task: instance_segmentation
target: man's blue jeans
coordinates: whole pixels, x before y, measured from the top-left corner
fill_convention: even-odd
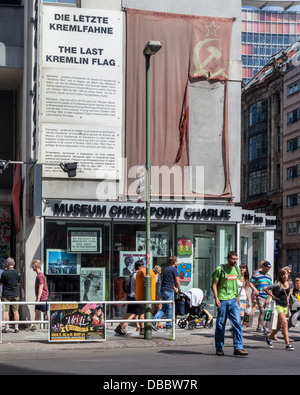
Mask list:
[[[233,341],[234,349],[243,349],[243,336],[241,320],[240,308],[236,298],[231,300],[224,300],[220,301],[222,307],[217,309],[218,316],[217,317],[215,335],[215,342],[216,350],[220,351],[223,350],[225,331],[226,322],[228,317],[232,326],[233,334]]]
[[[158,311],[153,318],[158,320],[163,317],[163,316],[166,312],[166,318],[168,319],[172,319],[172,304],[162,304],[162,306],[161,310]],[[162,300],[169,300],[174,301],[174,291],[161,291],[160,298]],[[172,322],[167,322],[166,324],[166,328],[171,328],[172,324]],[[154,325],[157,323],[153,322]]]

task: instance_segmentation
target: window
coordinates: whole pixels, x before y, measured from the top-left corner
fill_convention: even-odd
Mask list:
[[[260,134],[249,139],[249,161],[268,156],[267,155],[267,135],[265,134]]]
[[[288,152],[291,151],[298,149],[300,146],[300,137],[297,137],[287,141],[287,150]]]
[[[287,195],[287,207],[290,207],[295,206],[300,204],[300,193],[294,193],[296,194]]]
[[[249,126],[253,126],[258,123],[263,122],[267,120],[267,116],[268,110],[267,101],[260,101],[255,103],[249,107]]]
[[[291,276],[293,281],[298,277],[300,276],[300,249],[290,249],[288,250],[287,251],[288,265],[291,269]]]
[[[293,94],[298,92],[300,89],[300,80],[299,80],[295,82],[289,85],[288,84],[287,91],[287,96],[289,96]]]
[[[293,166],[287,169],[287,179],[292,179],[300,176],[300,165],[296,165],[294,166]]]
[[[263,169],[265,170],[261,170],[255,171],[250,173],[249,178],[249,196],[261,194],[267,192],[267,169]]]
[[[288,125],[299,120],[300,118],[300,108],[299,108],[297,109],[296,109],[288,113],[287,114],[287,125]]]
[[[45,272],[49,289],[49,300],[62,301],[79,300],[102,300],[103,296],[108,290],[108,285],[111,274],[109,269],[110,253],[111,249],[110,242],[110,227],[105,224],[95,223],[80,221],[58,221],[48,220],[45,224]],[[87,299],[87,295],[91,293],[93,288],[94,299]],[[86,245],[84,240],[88,236],[90,249]]]

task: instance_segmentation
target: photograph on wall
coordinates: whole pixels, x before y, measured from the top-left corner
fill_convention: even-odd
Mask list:
[[[89,301],[93,302],[98,301],[105,301],[105,268],[99,268],[91,267],[89,268],[81,268],[80,279],[80,299],[84,301]]]
[[[191,256],[192,254],[192,240],[191,238],[187,238],[183,236],[177,239],[177,255],[180,256]]]
[[[191,281],[192,269],[192,263],[180,262],[177,267],[180,281],[184,281],[189,282]]]
[[[167,257],[168,255],[169,237],[169,233],[167,232],[151,232],[150,239],[150,250],[153,258],[154,257]],[[136,250],[139,252],[146,252],[146,232],[141,231],[137,231],[136,234]]]
[[[135,272],[135,263],[140,260],[143,261],[145,268],[146,266],[146,257],[145,253],[141,253],[136,251],[120,251],[120,257],[119,274],[121,277],[125,276],[129,276],[133,273]]]
[[[50,314],[49,337],[49,341],[101,341],[106,340],[105,333],[105,307],[100,303],[67,303],[51,304],[50,302]]]
[[[97,228],[81,228],[73,227],[67,229],[67,244],[68,242],[67,248],[68,252],[90,254],[88,253],[94,254],[98,254],[102,253],[102,228],[95,229]]]
[[[57,275],[76,275],[80,274],[80,255],[76,253],[69,253],[65,250],[53,249],[46,249],[46,274]]]

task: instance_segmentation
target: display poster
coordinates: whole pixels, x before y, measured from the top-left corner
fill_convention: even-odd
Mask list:
[[[183,236],[183,237],[178,238],[177,243],[177,255],[182,257],[183,256],[191,256],[192,254],[192,238],[187,238]]]
[[[145,253],[141,253],[137,251],[120,251],[120,262],[119,266],[120,270],[119,274],[121,277],[128,276],[135,272],[135,263],[140,260],[143,261],[145,268],[147,262]]]
[[[184,281],[189,282],[191,281],[192,273],[192,263],[186,262],[180,262],[177,267],[180,281]]]
[[[102,228],[95,229],[97,228],[77,228],[73,227],[67,229],[68,241],[68,248],[67,246],[68,253],[75,253],[94,254],[98,254],[102,253]]]
[[[105,268],[101,268],[93,267],[85,268],[81,267],[80,288],[80,299],[86,301],[105,300]]]
[[[116,11],[60,7],[43,5],[42,20],[40,86],[39,94],[40,112],[40,132],[41,162],[45,164],[43,170],[43,177],[68,177],[56,164],[77,162],[77,178],[89,178],[120,179],[119,159],[122,155],[123,93],[123,12]]]
[[[57,275],[80,275],[80,256],[76,253],[69,253],[65,250],[55,249],[46,249],[46,274]]]
[[[105,305],[96,302],[92,303],[65,303],[49,303],[50,307],[49,342],[68,341],[66,342],[74,341],[101,341],[106,340],[105,313]]]
[[[180,230],[182,232],[178,232],[177,243],[177,254],[178,264],[177,268],[178,270],[178,274],[183,292],[188,290],[188,288],[192,286],[193,282],[193,277],[197,268],[195,268],[194,259],[194,247],[193,243],[194,237],[193,232],[193,228],[188,225],[181,225]]]
[[[167,232],[151,232],[150,237],[150,250],[153,257],[167,257],[168,255],[169,239],[169,233]],[[136,234],[136,250],[140,252],[146,252],[146,232],[142,231],[137,231]]]

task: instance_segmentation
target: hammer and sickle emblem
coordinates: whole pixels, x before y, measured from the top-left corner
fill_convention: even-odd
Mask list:
[[[205,68],[211,61],[215,59],[217,60],[221,58],[222,54],[219,49],[213,46],[209,46],[206,51],[210,52],[208,56],[201,64],[199,58],[199,53],[202,47],[207,43],[212,41],[216,41],[218,39],[205,39],[198,42],[195,47],[193,53],[193,62],[195,66],[195,71],[190,75],[194,77],[201,75],[207,78],[213,78],[218,75],[222,75],[225,79],[227,76],[225,73],[225,69],[223,68],[213,73],[212,73]]]

